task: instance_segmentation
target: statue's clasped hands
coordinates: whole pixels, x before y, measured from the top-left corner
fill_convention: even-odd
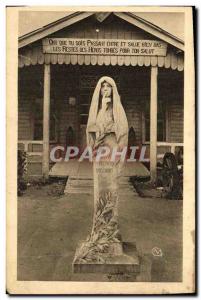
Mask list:
[[[108,96],[108,92],[105,92],[102,99],[102,109],[104,112],[107,108],[107,104],[111,102],[111,97]]]
[[[105,112],[106,112],[108,103],[112,102],[111,101],[111,99],[112,98],[108,97],[108,93],[106,91],[103,96],[102,101],[101,114],[102,122],[100,122],[97,124],[96,125],[96,137],[98,138],[105,133],[105,124],[104,120]]]

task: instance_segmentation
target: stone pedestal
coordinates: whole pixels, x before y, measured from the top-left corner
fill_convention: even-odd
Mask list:
[[[133,255],[127,255],[124,251],[119,227],[118,218],[119,188],[119,181],[125,160],[121,157],[121,153],[126,155],[125,151],[128,141],[128,125],[125,113],[121,104],[119,96],[114,82],[111,78],[105,77],[99,82],[94,93],[90,109],[87,130],[87,144],[92,147],[93,153],[93,168],[94,190],[94,211],[92,229],[90,235],[78,246],[73,263],[73,271],[76,273],[107,273],[116,275],[130,273],[134,274],[138,274],[140,270],[140,265],[137,253],[133,253]],[[104,88],[108,90],[109,95],[101,90],[102,103],[99,107],[98,103],[100,95],[101,82],[103,83]],[[97,109],[97,115],[95,112]]]
[[[75,257],[73,264],[73,273],[93,273],[118,274],[127,274],[131,273],[134,275],[138,275],[140,272],[140,261],[136,251],[132,253],[132,256],[126,254],[123,250],[122,243],[118,242],[109,244],[106,252],[99,253],[95,252],[95,256],[87,257],[88,256],[80,258],[80,254],[84,252],[89,253],[90,251],[89,249],[93,247],[93,245],[90,245],[86,242],[82,242],[78,247],[76,252]]]
[[[121,169],[121,165],[108,161],[102,161],[98,163],[94,163],[94,214],[91,234],[77,247],[73,264],[73,273],[98,273],[111,274],[115,275],[132,273],[134,277],[140,272],[140,264],[136,249],[136,247],[130,256],[124,250],[118,222],[118,209],[119,195],[118,191],[119,171]]]

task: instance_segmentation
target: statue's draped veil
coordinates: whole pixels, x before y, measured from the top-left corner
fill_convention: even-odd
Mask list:
[[[105,76],[100,78],[98,82],[94,91],[90,107],[88,120],[86,132],[87,136],[87,145],[93,147],[94,143],[93,137],[89,131],[90,126],[95,125],[97,117],[99,105],[99,100],[101,88],[101,84],[105,81],[110,84],[112,88],[113,102],[113,115],[114,119],[115,131],[116,136],[119,147],[122,147],[127,146],[128,142],[128,124],[125,112],[121,103],[119,94],[118,93],[116,85],[114,81],[111,77],[110,77]]]

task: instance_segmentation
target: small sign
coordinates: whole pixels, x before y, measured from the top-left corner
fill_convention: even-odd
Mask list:
[[[150,56],[166,56],[167,49],[167,45],[164,41],[150,40],[131,40],[109,39],[82,39],[60,38],[44,38],[43,41],[43,53],[67,54],[100,55],[107,55],[126,56],[124,55],[135,56],[141,55]]]

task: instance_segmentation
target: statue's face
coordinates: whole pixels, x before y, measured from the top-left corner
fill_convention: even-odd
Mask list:
[[[112,86],[107,82],[103,82],[101,86],[101,95],[106,97],[110,97],[112,93]]]

